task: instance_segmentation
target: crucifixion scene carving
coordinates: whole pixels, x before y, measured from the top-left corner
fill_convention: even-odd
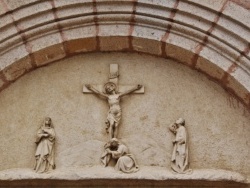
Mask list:
[[[21,0],[0,0],[0,167],[0,187],[142,187],[250,187],[250,25],[250,0]]]
[[[137,93],[141,94],[144,93],[144,88],[142,85],[130,86],[119,86],[118,83],[119,72],[118,71],[118,64],[111,64],[110,67],[110,71],[109,82],[107,82],[104,86],[100,85],[94,86],[95,85],[86,84],[83,89],[84,94],[85,93],[93,93],[107,100],[109,105],[109,110],[107,115],[107,119],[105,123],[106,125],[106,132],[110,134],[110,139],[115,138],[117,138],[119,125],[121,120],[122,112],[121,106],[120,105],[120,101],[123,96],[133,93]],[[99,89],[103,86],[104,90],[104,91]]]
[[[2,135],[7,135],[8,139],[0,138],[1,159],[0,168],[0,183],[6,187],[16,181],[25,185],[46,185],[50,182],[56,185],[64,186],[65,181],[70,185],[93,185],[98,186],[104,184],[113,187],[122,185],[126,186],[135,183],[144,186],[148,186],[148,180],[156,182],[157,186],[165,186],[187,185],[191,182],[198,186],[209,184],[226,186],[231,185],[245,185],[248,166],[248,152],[247,148],[249,119],[243,107],[220,87],[204,76],[173,60],[167,60],[143,54],[111,53],[94,53],[81,55],[43,67],[23,77],[0,93],[0,118],[2,123],[0,127]],[[127,82],[132,85],[122,85]]]

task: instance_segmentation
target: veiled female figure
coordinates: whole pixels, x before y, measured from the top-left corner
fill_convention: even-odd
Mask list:
[[[55,169],[54,151],[55,139],[55,133],[54,129],[52,125],[51,118],[47,117],[46,116],[44,123],[39,129],[37,133],[37,136],[36,141],[37,147],[35,155],[36,160],[34,170],[39,173],[47,172],[47,171],[51,169]]]

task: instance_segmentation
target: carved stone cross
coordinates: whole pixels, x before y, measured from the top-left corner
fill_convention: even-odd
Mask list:
[[[109,104],[109,110],[106,123],[106,130],[108,134],[110,129],[110,139],[115,138],[117,138],[118,131],[118,127],[121,119],[122,111],[120,105],[120,101],[121,97],[131,93],[144,93],[144,88],[142,85],[132,86],[119,86],[118,83],[118,79],[119,75],[118,70],[118,65],[116,64],[110,64],[110,69],[109,82],[104,85],[90,85],[88,84],[84,85],[83,89],[83,93],[93,93],[102,97],[106,98]]]
[[[117,90],[120,93],[130,89],[134,87],[135,86],[127,85],[123,85],[119,86],[118,81],[119,81],[118,79],[119,75],[118,68],[118,64],[110,64],[109,83],[110,82],[111,82],[115,84],[116,84]],[[93,86],[100,91],[104,91],[103,90],[104,85],[99,84],[97,85],[91,85]],[[83,93],[93,93],[92,91],[87,88],[86,87],[84,84],[83,89]],[[143,94],[144,92],[144,87],[143,87],[139,90],[137,90],[132,93]]]

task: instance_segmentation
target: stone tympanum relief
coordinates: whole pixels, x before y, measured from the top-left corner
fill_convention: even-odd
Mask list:
[[[135,172],[139,170],[138,166],[133,155],[128,153],[128,149],[125,145],[120,143],[117,138],[118,132],[118,128],[121,120],[122,112],[120,104],[121,97],[122,97],[131,93],[144,93],[144,88],[142,85],[130,86],[118,86],[118,75],[119,77],[118,68],[118,64],[110,64],[110,70],[109,81],[104,86],[104,91],[102,91],[103,85],[94,85],[86,84],[83,89],[83,93],[93,93],[107,100],[109,105],[109,110],[107,115],[107,119],[105,123],[106,125],[106,132],[109,133],[109,137],[110,141],[104,145],[105,150],[101,158],[101,162],[103,163],[105,167],[107,166],[112,159],[116,162],[115,169],[126,173],[130,173]]]
[[[55,141],[55,132],[52,123],[51,118],[47,117],[46,117],[43,124],[39,129],[37,133],[37,136],[36,141],[37,147],[35,155],[35,160],[36,158],[34,170],[39,173],[41,173],[49,171],[51,169],[55,169],[54,151]]]
[[[144,185],[153,181],[155,185],[174,185],[178,182],[198,183],[223,182],[240,182],[239,187],[247,180],[243,173],[247,173],[248,160],[247,145],[249,130],[249,118],[239,114],[237,110],[229,108],[225,111],[226,103],[223,99],[228,95],[204,77],[198,75],[180,64],[140,54],[97,54],[80,55],[65,61],[41,68],[24,77],[3,92],[0,97],[1,111],[1,133],[14,141],[9,144],[9,139],[1,138],[0,145],[1,157],[0,170],[0,185],[4,179],[10,182],[28,182],[39,186],[41,182],[48,183],[61,182],[61,186],[70,181],[74,184],[93,185],[97,186],[106,181],[105,185],[124,185],[133,182],[140,182]],[[81,80],[89,84],[107,96],[111,90],[118,94],[137,87],[137,84],[147,84],[149,92],[144,95],[129,94],[126,99],[122,97],[118,103],[122,109],[122,116],[118,130],[118,138],[112,140],[110,135],[105,133],[105,124],[107,112],[118,105],[112,103],[109,110],[107,103],[108,99],[100,100],[97,95],[89,95],[78,91]],[[110,74],[110,80],[105,76],[109,74],[110,63],[118,60],[122,63],[119,71],[125,71],[119,76],[132,86],[125,88],[111,81],[117,78],[118,72]],[[183,121],[179,122],[172,118],[178,114],[183,114],[188,121],[193,122],[191,126]],[[38,126],[33,126],[43,114],[49,114],[51,118],[42,119]],[[186,175],[188,162],[193,166],[193,175]],[[55,148],[56,169],[48,172],[45,171],[54,167],[54,150]],[[199,126],[205,118],[209,122],[203,127]],[[48,88],[53,88],[53,92],[49,92],[45,87],[38,87],[37,83]],[[94,93],[84,86],[84,93]],[[187,135],[192,138],[192,146],[187,140]],[[29,141],[34,140],[37,132],[37,144]],[[143,92],[143,87],[139,90],[135,90],[133,93]],[[180,89],[185,90],[185,96],[180,93]],[[13,116],[13,109],[19,112]],[[55,118],[59,127],[55,128]],[[191,150],[194,158],[190,160]],[[226,134],[226,139],[219,141]],[[56,141],[53,127],[56,131]],[[239,121],[243,125],[236,125]],[[173,123],[170,130],[166,130]],[[216,95],[216,100],[211,99]],[[188,143],[189,153],[186,148]],[[192,110],[187,111],[187,107]],[[208,108],[202,110],[204,106]]]
[[[184,174],[189,173],[187,174],[192,173],[192,170],[187,168],[189,164],[188,160],[189,154],[188,156],[188,151],[187,132],[185,126],[185,121],[183,118],[179,118],[176,122],[169,127],[170,131],[174,133],[175,134],[175,138],[173,141],[173,151],[171,159],[171,167],[174,172]]]
[[[109,82],[104,85],[104,92],[97,88],[102,88],[102,86],[96,85],[98,86],[87,84],[86,84],[83,90],[84,93],[88,93],[90,92],[96,94],[101,97],[106,98],[109,104],[109,109],[106,122],[105,121],[106,127],[106,132],[110,134],[110,139],[115,138],[117,138],[118,133],[118,129],[121,118],[122,112],[120,105],[120,101],[121,97],[134,92],[137,93],[144,93],[144,89],[142,85],[132,86],[118,86],[118,75],[119,77],[118,69],[118,65],[116,64],[111,64],[110,67],[110,71]]]
[[[116,164],[115,166],[115,170],[124,172],[125,173],[131,173],[136,172],[140,169],[139,168],[133,155],[129,153],[128,147],[123,144],[116,138],[112,138],[109,142],[104,145],[105,150],[101,158],[101,162],[103,163],[105,167],[108,166],[109,162],[113,159],[114,159]]]

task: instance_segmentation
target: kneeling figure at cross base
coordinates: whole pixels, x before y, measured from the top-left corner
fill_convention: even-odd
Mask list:
[[[115,170],[124,172],[125,173],[131,173],[136,172],[140,169],[139,168],[133,155],[131,154],[129,154],[128,148],[123,144],[119,142],[117,138],[113,138],[104,146],[105,150],[101,158],[101,162],[103,163],[105,167],[108,166],[109,163],[111,159],[114,159],[116,161]]]

